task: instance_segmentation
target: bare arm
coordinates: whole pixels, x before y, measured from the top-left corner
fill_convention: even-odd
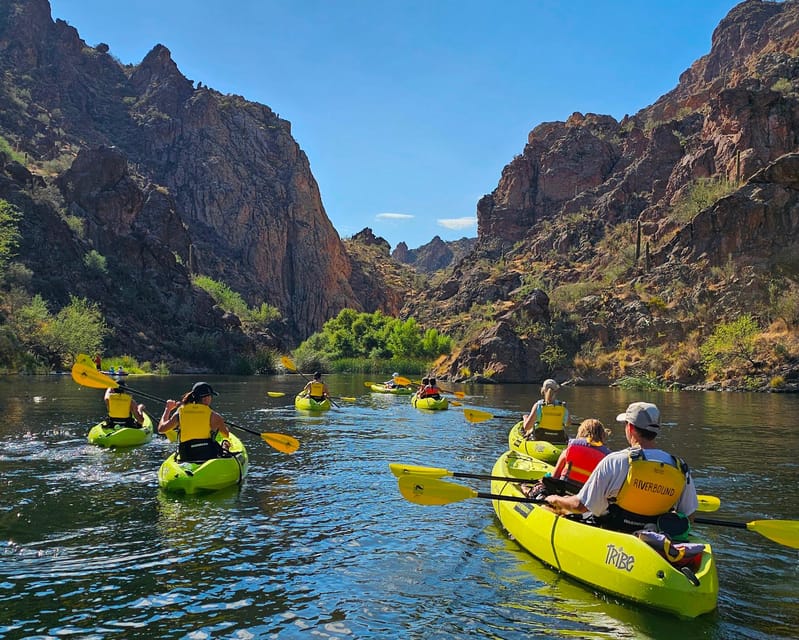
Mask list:
[[[179,423],[179,415],[176,409],[180,407],[180,403],[174,400],[168,399],[165,405],[164,411],[158,425],[158,433],[164,433],[177,427]]]

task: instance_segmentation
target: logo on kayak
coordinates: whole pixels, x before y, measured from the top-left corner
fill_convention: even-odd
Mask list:
[[[610,543],[607,547],[607,551],[605,560],[605,564],[616,567],[616,568],[625,570],[629,572],[633,570],[635,559],[635,557],[624,552],[623,547],[617,547]]]

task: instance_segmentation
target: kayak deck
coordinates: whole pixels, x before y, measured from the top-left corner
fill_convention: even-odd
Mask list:
[[[318,412],[329,410],[331,407],[331,402],[327,398],[322,401],[318,401],[308,396],[296,395],[294,403],[296,409],[300,410]]]
[[[105,420],[93,426],[89,431],[87,437],[89,443],[108,448],[122,448],[142,445],[150,441],[153,435],[153,422],[151,416],[145,412],[142,427],[133,427],[122,425],[107,427]]]
[[[567,443],[560,444],[542,440],[529,440],[524,437],[523,432],[523,421],[519,421],[511,429],[509,433],[509,449],[544,461],[552,464],[556,463],[561,453],[566,448]]]
[[[229,439],[231,457],[213,458],[205,461],[191,462],[182,462],[177,460],[177,452],[172,453],[161,465],[158,472],[159,486],[170,492],[179,492],[190,494],[215,491],[241,483],[246,476],[249,462],[247,451],[243,444],[235,434],[231,433]],[[217,440],[221,439],[218,435]]]
[[[418,409],[435,410],[444,410],[448,409],[449,403],[447,398],[443,397],[439,399],[432,397],[419,398],[415,393],[411,398],[411,402],[414,407]]]

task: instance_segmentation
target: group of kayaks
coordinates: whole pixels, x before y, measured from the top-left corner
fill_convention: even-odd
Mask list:
[[[686,557],[682,563],[667,559],[669,549],[631,534],[593,526],[579,516],[560,517],[542,503],[524,494],[523,485],[533,484],[554,471],[554,465],[565,445],[524,439],[519,421],[508,433],[509,449],[497,459],[490,476],[455,474],[442,469],[436,477],[416,470],[436,471],[432,468],[403,468],[401,473],[393,463],[392,470],[398,477],[400,490],[407,499],[420,504],[442,504],[470,497],[491,498],[494,511],[503,529],[527,551],[554,569],[603,592],[684,618],[692,618],[716,609],[719,586],[714,554],[710,545],[692,532],[682,542],[694,550],[689,563]],[[491,493],[481,493],[467,487],[443,482],[434,478],[447,474],[490,479]]]
[[[370,386],[371,391],[375,393],[383,393],[397,395],[410,396],[412,406],[419,409],[432,411],[448,409],[449,405],[448,398],[441,396],[437,397],[433,396],[420,397],[418,390],[409,385],[397,385],[389,386],[384,383],[372,383]]]

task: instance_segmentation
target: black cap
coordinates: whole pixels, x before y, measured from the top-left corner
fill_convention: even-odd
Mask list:
[[[215,396],[219,394],[214,391],[210,384],[203,382],[196,382],[192,388],[192,396],[197,400],[204,397],[209,396]]]

